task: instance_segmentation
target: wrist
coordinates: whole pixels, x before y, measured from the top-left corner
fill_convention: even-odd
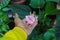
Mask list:
[[[26,33],[28,35],[30,35],[32,31],[33,30],[31,30],[23,25],[18,25],[18,27],[23,29]]]

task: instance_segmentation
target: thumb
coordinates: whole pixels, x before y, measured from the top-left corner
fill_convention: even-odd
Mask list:
[[[34,14],[30,12],[30,16],[34,16]]]
[[[17,12],[15,15],[15,18],[19,18]]]
[[[21,20],[16,12],[15,17],[15,19],[19,20],[17,19]]]
[[[19,26],[19,25],[22,21],[19,17],[17,13],[15,15],[14,21],[15,25]]]

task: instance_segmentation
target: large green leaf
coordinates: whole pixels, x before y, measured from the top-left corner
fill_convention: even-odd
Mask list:
[[[46,4],[46,8],[45,9],[46,15],[54,15],[59,13],[59,10],[57,10],[54,3],[52,2],[47,2]]]
[[[11,9],[13,13],[13,14],[18,13],[18,14],[21,19],[25,18],[25,16],[30,14],[31,10],[29,6],[25,5],[20,5],[14,4],[16,5],[10,5],[7,7],[11,8]]]
[[[30,2],[30,6],[34,8],[40,8],[44,5],[45,1],[43,0],[31,0]]]

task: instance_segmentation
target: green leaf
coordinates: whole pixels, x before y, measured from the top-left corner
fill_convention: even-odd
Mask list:
[[[41,8],[45,3],[45,1],[43,0],[31,0],[30,2],[30,6],[34,8]]]
[[[55,28],[52,28],[48,30],[44,35],[44,40],[51,40],[55,39]]]
[[[50,19],[47,17],[44,22],[45,22],[45,26],[46,25],[49,27],[51,27],[51,19]]]
[[[42,21],[44,19],[45,11],[39,11],[39,16],[38,14],[39,17],[38,18]]]
[[[7,15],[8,14],[6,14],[1,11],[0,10],[1,15],[0,16],[0,25],[4,24],[2,23],[7,23],[5,24],[9,23],[9,19]]]
[[[9,26],[6,24],[2,24],[2,28],[6,29],[7,30],[9,30]],[[4,31],[5,31],[6,30],[4,30]]]
[[[52,2],[47,2],[46,4],[46,8],[45,9],[46,15],[54,15],[59,13],[59,9],[58,11],[55,7],[55,4]]]
[[[59,0],[46,0],[46,2],[51,2],[49,1],[55,2],[59,2]]]
[[[3,35],[2,32],[1,34],[0,32],[0,39]]]
[[[3,11],[7,11],[11,9],[7,7],[6,7],[1,10]]]
[[[48,29],[49,32],[54,33],[55,33],[56,29],[55,27]]]
[[[4,7],[8,5],[10,1],[11,0],[2,0],[0,3],[0,10]]]
[[[6,24],[2,24],[0,27],[0,33],[7,32],[9,30],[9,26]]]
[[[36,40],[43,40],[43,34],[39,34],[41,35],[36,36]]]
[[[4,23],[1,25],[0,26],[0,38],[3,37],[3,36],[6,32],[10,30],[8,25]]]
[[[0,18],[3,14],[4,13],[0,11]]]
[[[51,32],[46,32],[44,35],[44,39],[46,40],[50,40],[51,39],[52,40],[54,38],[54,34],[50,33]]]
[[[25,18],[25,16],[30,14],[31,10],[29,6],[25,5],[20,5],[16,4],[14,5],[10,5],[8,6],[12,11],[14,14],[17,13],[18,13],[18,14],[21,19]]]
[[[60,16],[59,14],[56,18],[56,27],[59,28],[60,26]]]

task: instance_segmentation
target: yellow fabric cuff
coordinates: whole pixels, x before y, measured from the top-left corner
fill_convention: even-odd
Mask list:
[[[27,33],[23,30],[25,29],[20,28],[22,27],[14,26],[16,27],[12,30],[20,34],[21,37],[25,39],[26,37],[27,39]]]
[[[16,26],[13,30],[11,30],[4,35],[0,40],[27,40],[27,33],[21,28]]]

